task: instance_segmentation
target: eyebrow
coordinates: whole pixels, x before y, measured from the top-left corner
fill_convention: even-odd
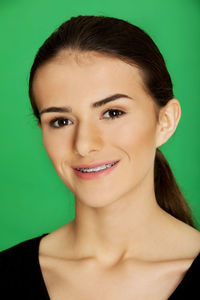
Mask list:
[[[133,100],[135,100],[129,96],[125,94],[120,94],[118,93],[105,98],[99,101],[92,103],[91,107],[93,108],[100,107],[104,105],[109,102],[116,100],[120,98],[127,98]],[[58,112],[72,112],[72,111],[71,107],[65,107],[67,106],[62,107],[58,107],[52,106],[54,107],[49,107],[42,110],[39,113],[40,116],[45,113]]]

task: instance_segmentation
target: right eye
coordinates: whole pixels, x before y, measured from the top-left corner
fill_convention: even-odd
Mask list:
[[[50,127],[56,128],[60,128],[66,126],[64,125],[68,125],[67,123],[68,121],[72,122],[70,120],[63,117],[58,117],[60,118],[55,118],[49,122]]]

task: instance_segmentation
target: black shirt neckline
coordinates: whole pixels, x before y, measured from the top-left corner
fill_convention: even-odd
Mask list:
[[[195,257],[190,266],[185,273],[185,274],[182,279],[178,285],[172,293],[168,299],[168,300],[176,296],[177,292],[180,292],[184,287],[190,280],[190,278],[194,270],[198,263],[198,260],[200,263],[200,251],[196,257]],[[35,256],[37,267],[36,272],[40,279],[41,285],[41,290],[43,291],[43,295],[42,296],[44,300],[50,300],[50,297],[47,289],[46,284],[43,277],[41,268],[39,260],[39,248],[40,240],[45,236],[49,234],[50,233],[46,233],[44,234],[43,234],[37,238],[36,237],[37,242],[37,246],[36,257]]]

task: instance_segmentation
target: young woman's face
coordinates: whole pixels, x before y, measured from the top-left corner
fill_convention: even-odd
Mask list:
[[[45,112],[41,114],[41,126],[44,146],[51,161],[57,173],[66,186],[74,193],[76,198],[90,206],[99,207],[132,194],[140,184],[145,190],[147,179],[152,182],[154,160],[157,143],[156,130],[157,126],[153,102],[151,98],[144,89],[142,80],[138,69],[116,58],[107,57],[93,52],[81,54],[78,58],[66,51],[61,51],[59,57],[39,68],[36,72],[33,84],[33,89],[39,112],[51,107],[68,108],[69,112]],[[72,167],[82,164],[100,164],[109,161],[119,161],[115,167],[104,173],[99,173],[97,177],[83,178],[77,175]],[[128,95],[119,97],[112,101],[99,105],[93,106],[94,103],[116,94]]]

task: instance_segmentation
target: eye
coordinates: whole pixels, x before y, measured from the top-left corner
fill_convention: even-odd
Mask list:
[[[72,122],[70,120],[63,117],[58,117],[60,118],[54,118],[54,119],[50,121],[49,126],[50,124],[50,127],[56,128],[60,128],[66,126],[64,125],[69,125],[68,122],[68,121]]]
[[[104,115],[107,114],[111,114],[111,117],[109,118],[105,118],[107,119],[111,119],[118,118],[122,115],[126,113],[122,111],[117,109],[110,109],[108,110],[104,113]]]

